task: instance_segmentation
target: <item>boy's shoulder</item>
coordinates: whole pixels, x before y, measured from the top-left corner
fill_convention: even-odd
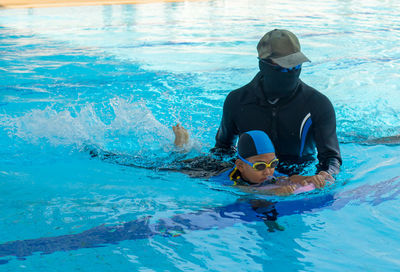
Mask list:
[[[210,178],[219,175],[233,167],[232,163],[228,161],[223,161],[218,159],[211,155],[204,156],[200,156],[185,160],[180,162],[180,167],[179,171],[189,175],[191,177]]]

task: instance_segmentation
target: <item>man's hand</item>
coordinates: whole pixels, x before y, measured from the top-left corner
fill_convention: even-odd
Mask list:
[[[315,184],[313,185],[317,188],[324,188],[326,184],[326,181],[331,181],[335,179],[328,173],[324,171],[320,171],[317,175],[311,176],[306,178],[305,181],[306,182],[309,184]]]
[[[175,139],[174,144],[179,147],[181,147],[185,145],[189,142],[189,134],[187,130],[178,123],[177,125],[172,127],[173,131],[175,135]]]

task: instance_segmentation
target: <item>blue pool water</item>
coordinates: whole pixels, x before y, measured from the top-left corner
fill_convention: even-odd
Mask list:
[[[327,271],[398,271],[400,267],[400,180],[400,145],[364,144],[376,138],[400,134],[400,83],[399,72],[400,8],[397,1],[275,1],[212,1],[109,6],[0,10],[0,223],[0,270],[13,271]],[[304,52],[314,62],[303,65],[302,79],[328,96],[336,108],[338,131],[344,163],[336,185],[312,195],[276,199],[281,212],[278,222],[286,230],[269,232],[264,223],[256,220],[232,220],[244,212],[241,205],[257,197],[177,173],[124,166],[91,158],[86,148],[96,148],[127,155],[120,160],[136,165],[157,167],[172,161],[172,125],[179,121],[190,130],[193,148],[189,156],[205,152],[213,145],[225,96],[232,90],[249,82],[257,71],[256,44],[263,34],[272,28],[287,28],[298,34]],[[173,227],[164,226],[161,222],[175,222]],[[215,219],[215,225],[203,226]],[[134,236],[127,226],[134,226]]]

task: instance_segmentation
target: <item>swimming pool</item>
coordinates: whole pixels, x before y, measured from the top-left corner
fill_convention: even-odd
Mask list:
[[[137,5],[0,10],[0,171],[1,197],[0,236],[1,268],[10,271],[179,271],[275,271],[398,271],[400,266],[399,183],[400,149],[398,145],[364,145],[367,139],[400,134],[399,63],[400,9],[396,1],[280,1],[276,3],[240,0],[169,3]],[[156,171],[118,165],[91,158],[85,150],[89,146],[131,155],[134,165],[157,166],[169,161],[172,147],[172,125],[179,121],[189,129],[194,140],[192,155],[207,151],[214,143],[214,137],[220,121],[222,104],[229,91],[247,83],[257,71],[256,44],[263,33],[274,28],[288,28],[298,35],[305,53],[313,62],[304,66],[302,79],[327,95],[335,106],[344,165],[336,186],[307,197],[316,201],[307,203],[303,196],[278,199],[282,206],[282,216],[277,219],[284,231],[268,232],[264,224],[256,220],[222,222],[221,210],[254,197],[198,179],[191,179],[179,173]],[[163,234],[159,223],[181,216],[193,220],[198,215],[216,220],[215,226],[204,226],[197,222],[182,223],[182,229]],[[138,236],[127,236],[129,221],[137,227]],[[46,252],[40,248],[47,243],[53,249]],[[90,233],[95,230],[97,241]],[[117,238],[113,233],[124,233]]]

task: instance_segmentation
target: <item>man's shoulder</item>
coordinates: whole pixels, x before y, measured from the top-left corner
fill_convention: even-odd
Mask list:
[[[243,86],[230,92],[225,100],[230,101],[234,101],[241,102],[246,101],[251,98],[254,98],[254,93],[257,88],[258,84],[259,75],[257,74],[250,82]]]
[[[323,117],[323,120],[326,120],[327,117],[334,119],[335,117],[334,108],[332,103],[326,95],[318,91],[314,88],[302,82],[302,93],[300,100],[296,101],[302,105],[307,105],[303,108],[310,113],[313,119],[313,121],[317,121]]]
[[[249,82],[249,83],[237,89],[231,91],[228,95],[228,97],[234,98],[238,98],[244,96],[242,95],[246,95],[250,92],[249,91],[253,89],[252,82]]]
[[[329,99],[326,95],[312,87],[302,81],[300,81],[303,96],[306,97],[309,102],[316,103],[326,103],[331,104],[330,100]]]

